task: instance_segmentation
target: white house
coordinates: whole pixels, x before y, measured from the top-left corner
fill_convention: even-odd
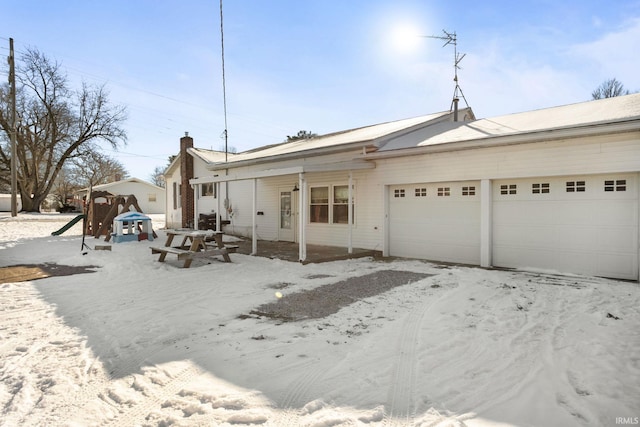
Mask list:
[[[379,250],[386,255],[477,265],[526,269],[539,269],[638,280],[640,219],[640,94],[631,95],[477,120],[469,108],[460,111],[463,121],[456,121],[450,111],[274,145],[222,158],[223,153],[188,148],[190,137],[181,138],[185,145],[179,157],[193,160],[193,176],[182,182],[183,197],[193,192],[197,197],[183,200],[183,215],[190,219],[213,209],[231,222],[225,231],[253,237],[255,248],[259,240],[286,240],[300,243],[300,260],[306,258],[306,243]],[[174,171],[168,170],[168,181],[178,182]],[[168,193],[178,195],[180,184]]]
[[[114,195],[134,195],[136,198],[140,207],[144,213],[151,214],[158,214],[165,213],[166,197],[166,193],[165,189],[143,180],[136,178],[128,178],[130,179],[120,180],[105,184],[97,185],[93,187],[93,191],[106,191]],[[90,190],[87,188],[78,193],[81,198]]]
[[[0,212],[11,212],[12,205],[11,202],[11,194],[8,194],[0,193]],[[16,198],[16,202],[17,210],[20,211],[21,207],[21,198],[20,194],[17,194]]]

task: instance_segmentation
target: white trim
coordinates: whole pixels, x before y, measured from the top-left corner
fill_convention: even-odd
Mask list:
[[[299,227],[300,231],[299,236],[299,261],[301,262],[305,261],[307,256],[306,239],[306,203],[307,195],[306,180],[304,174],[300,172],[299,177],[299,187],[300,191],[299,202]]]
[[[198,187],[200,186],[198,185],[191,185],[192,189],[194,193],[193,202],[193,213],[194,211],[193,226],[194,230],[198,230],[198,201],[200,192]]]
[[[390,196],[390,191],[391,185],[383,185],[383,250],[383,256],[389,256],[390,248],[390,235],[389,231],[390,227],[389,222]]]
[[[252,250],[251,255],[257,255],[257,180],[255,177],[252,182],[252,207],[253,211],[252,220]]]
[[[316,172],[348,171],[353,170],[373,169],[376,167],[375,163],[362,160],[353,160],[355,161],[328,163],[323,164],[299,166],[284,168],[267,169],[251,172],[220,176],[216,175],[194,178],[190,180],[190,184],[198,184],[212,182],[225,182],[247,180],[257,178],[263,178],[287,175]]]
[[[353,253],[353,200],[352,202],[353,194],[353,174],[350,169],[348,179],[348,239],[348,253],[351,254]]]
[[[217,185],[216,192],[216,214],[215,212],[216,218],[216,231],[220,232],[221,230],[221,218],[222,220],[221,211],[221,198],[220,185],[220,181],[215,184]]]
[[[483,179],[480,183],[480,252],[480,267],[491,267],[492,263],[492,237],[493,233],[492,228],[492,217],[493,213],[492,208],[493,203],[492,199],[493,189],[493,184],[491,179]]]

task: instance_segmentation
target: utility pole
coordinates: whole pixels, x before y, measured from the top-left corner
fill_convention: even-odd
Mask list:
[[[9,38],[10,48],[10,53],[8,58],[9,66],[10,101],[11,105],[11,158],[11,213],[12,217],[17,217],[17,158],[16,135],[16,95],[15,72],[15,60],[14,53],[13,38]]]

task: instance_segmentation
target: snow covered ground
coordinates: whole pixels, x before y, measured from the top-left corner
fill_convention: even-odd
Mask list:
[[[0,266],[51,263],[75,266],[96,265],[94,273],[59,276],[25,282],[0,284],[0,426],[244,426],[610,426],[639,423],[640,412],[640,291],[639,284],[598,278],[449,267],[409,260],[388,262],[362,259],[310,265],[232,254],[233,264],[195,262],[191,269],[180,269],[169,254],[167,263],[159,263],[147,246],[163,244],[163,216],[152,216],[159,240],[113,244],[112,251],[81,251],[81,227],[77,225],[59,237],[49,235],[74,217],[56,214],[21,214],[15,218],[0,215]],[[426,278],[353,303],[324,318],[284,323],[250,314],[258,307],[299,292],[384,270],[408,271],[429,274]],[[88,237],[88,246],[105,243]]]

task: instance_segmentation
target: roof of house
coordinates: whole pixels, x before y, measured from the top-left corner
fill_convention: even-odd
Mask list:
[[[439,123],[417,131],[409,138],[398,138],[381,147],[379,151],[386,151],[405,148],[420,147],[449,143],[478,140],[508,136],[513,136],[553,131],[577,129],[605,124],[621,123],[640,119],[640,93],[624,96],[596,100],[488,118],[467,122],[455,122]]]
[[[581,132],[595,132],[595,126],[629,123],[640,128],[640,93],[615,97],[481,119],[476,119],[470,108],[461,109],[459,115],[465,118],[461,121],[452,121],[453,113],[448,111],[352,129],[314,137],[265,146],[239,153],[229,153],[225,163],[225,152],[193,148],[189,149],[190,154],[203,160],[211,170],[299,157],[333,153],[365,147],[370,151],[378,151],[373,155],[408,155],[405,149],[412,149],[464,144],[480,144],[487,140],[508,137],[537,138],[543,131],[557,138]]]
[[[201,159],[206,163],[215,163],[224,162],[225,158],[231,160],[237,155],[233,153],[226,153],[226,156],[224,151],[220,151],[203,149],[193,147],[195,148],[189,148],[188,151],[192,155]]]
[[[164,191],[164,188],[155,185],[147,181],[137,178],[133,177],[127,179],[118,181],[114,181],[109,183],[97,185],[92,187],[92,190],[95,191],[107,190],[115,185],[127,183],[139,183],[147,185],[158,189]],[[78,191],[81,192],[85,192],[89,191],[89,188],[84,188]]]
[[[378,124],[317,136],[311,138],[285,142],[278,144],[274,144],[232,155],[226,164],[223,160],[208,162],[212,168],[227,166],[236,166],[241,163],[272,160],[284,156],[298,155],[310,153],[317,151],[324,153],[346,149],[353,149],[354,145],[362,144],[367,145],[381,144],[382,140],[408,132],[417,127],[422,127],[429,123],[437,123],[443,121],[450,121],[452,117],[451,111],[446,111],[417,117]],[[462,115],[468,117],[474,117],[470,107],[460,111]]]

